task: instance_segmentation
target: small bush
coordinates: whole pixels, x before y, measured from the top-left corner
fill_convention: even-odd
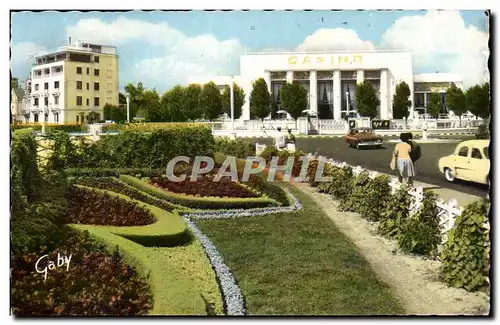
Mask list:
[[[380,221],[378,228],[379,232],[384,236],[390,238],[397,238],[402,227],[402,226],[409,217],[409,209],[411,201],[411,197],[408,193],[408,187],[404,186],[397,190],[395,194],[387,197],[385,208],[380,215]]]
[[[436,204],[437,195],[433,192],[425,192],[421,207],[414,215],[401,219],[405,222],[400,223],[400,229],[397,238],[399,247],[405,252],[433,256],[437,253],[438,246],[441,242],[441,232],[438,214],[438,208]]]
[[[348,211],[361,213],[363,209],[363,202],[365,195],[365,188],[368,184],[370,180],[368,172],[364,171],[356,176],[348,179],[343,178],[346,183],[350,182],[352,190],[350,194],[347,195],[343,193],[343,194],[339,199],[339,211]]]
[[[481,124],[478,128],[475,135],[476,137],[476,139],[490,139],[490,136],[489,123],[483,123],[485,124]]]
[[[441,273],[444,281],[454,287],[462,287],[469,291],[475,291],[480,289],[489,287],[490,245],[490,241],[488,221],[489,207],[490,203],[484,198],[467,206],[460,216],[458,216],[453,229],[448,232],[448,239],[441,253],[442,266]]]
[[[358,212],[360,213],[362,217],[371,221],[377,221],[381,219],[381,213],[385,208],[387,200],[391,193],[391,188],[389,184],[389,176],[383,175],[382,176],[378,176],[373,179],[370,179],[363,189],[359,204]]]

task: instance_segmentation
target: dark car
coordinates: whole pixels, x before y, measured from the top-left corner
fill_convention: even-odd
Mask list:
[[[345,142],[351,147],[355,147],[359,149],[361,147],[374,147],[381,148],[383,141],[381,136],[376,134],[371,128],[365,127],[353,128],[348,134],[347,133],[344,137]]]

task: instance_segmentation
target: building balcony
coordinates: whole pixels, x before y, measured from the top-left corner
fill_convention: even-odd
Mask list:
[[[53,96],[58,97],[60,96],[60,92],[59,89],[54,89],[52,92]]]
[[[48,97],[49,95],[49,90],[47,89],[45,89],[42,94],[44,98],[45,97]]]

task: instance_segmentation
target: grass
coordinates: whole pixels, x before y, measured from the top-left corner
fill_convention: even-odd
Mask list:
[[[217,313],[223,315],[223,306],[215,274],[205,253],[199,242],[190,236],[186,241],[187,227],[178,215],[110,191],[97,190],[135,202],[148,209],[152,212],[157,222],[148,226],[121,227],[74,224],[70,226],[76,229],[89,231],[92,236],[104,244],[110,252],[118,245],[128,264],[134,266],[140,273],[149,277],[155,304],[149,315],[206,315],[206,307],[201,295],[214,304],[214,308]]]
[[[377,279],[369,265],[357,251],[355,245],[344,236],[305,193],[291,186],[290,190],[304,204],[304,210],[293,213],[269,215],[264,217],[246,218],[231,220],[205,220],[197,222],[198,226],[216,245],[234,274],[245,297],[249,315],[383,315],[404,313],[403,309],[392,295],[388,286]]]

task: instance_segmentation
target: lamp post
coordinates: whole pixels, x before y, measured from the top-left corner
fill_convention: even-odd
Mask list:
[[[127,93],[125,94],[126,98],[127,114],[127,123],[131,122],[130,121],[130,95]]]
[[[231,115],[232,133],[235,138],[236,138],[236,135],[234,125],[234,88],[233,81],[234,77],[232,76],[231,75],[230,90],[230,105]]]

